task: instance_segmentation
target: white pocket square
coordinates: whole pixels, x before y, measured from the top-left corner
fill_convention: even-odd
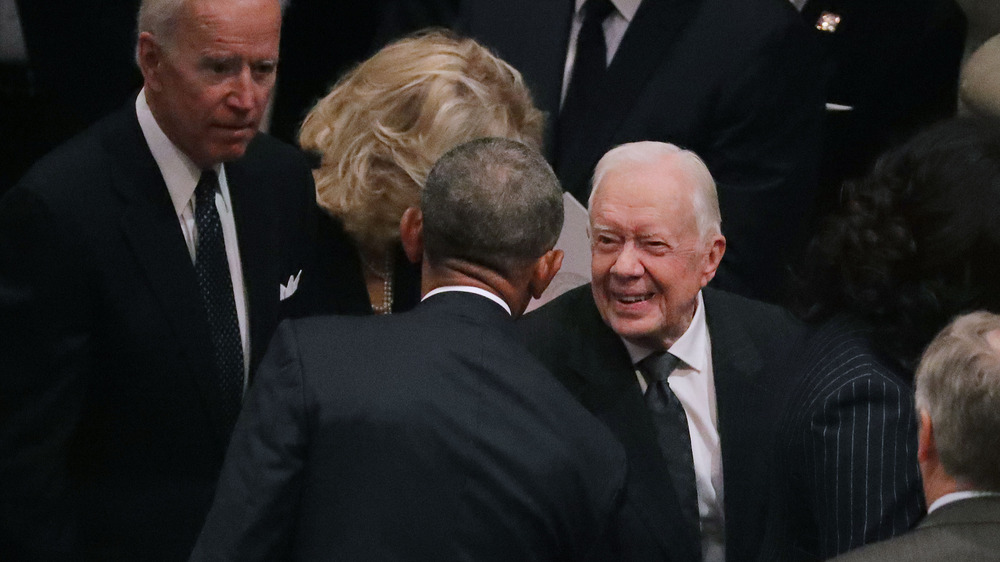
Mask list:
[[[302,272],[300,269],[295,275],[290,276],[286,284],[279,284],[279,301],[282,301],[292,296],[296,292]]]

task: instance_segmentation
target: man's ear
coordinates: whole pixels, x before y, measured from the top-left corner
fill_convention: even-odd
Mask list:
[[[718,268],[726,249],[726,238],[721,234],[715,234],[709,239],[702,271],[702,287],[706,286],[715,276]]]
[[[144,31],[139,34],[136,49],[136,57],[137,63],[143,76],[146,87],[154,91],[158,91],[162,88],[159,74],[163,61],[165,55],[160,44],[158,44],[151,33]]]
[[[921,409],[918,433],[918,461],[923,464],[929,461],[938,462],[938,453],[935,440],[932,421],[927,411]]]
[[[404,251],[409,261],[414,264],[422,262],[423,254],[422,213],[420,209],[416,207],[409,207],[404,212],[400,220],[400,236]]]
[[[533,298],[540,298],[542,294],[548,286],[561,267],[564,255],[562,250],[553,249],[547,252],[535,262],[529,282],[529,289]]]

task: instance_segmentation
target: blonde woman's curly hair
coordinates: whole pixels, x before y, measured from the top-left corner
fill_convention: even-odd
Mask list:
[[[540,149],[544,120],[543,115],[535,106],[519,72],[474,41],[442,31],[432,31],[395,41],[345,75],[307,115],[298,137],[301,147],[321,154],[320,168],[314,171],[318,203],[329,213],[341,219],[345,228],[365,250],[383,252],[399,239],[398,223],[406,207],[419,205],[420,193],[430,169],[439,157],[454,146],[480,137],[507,137]]]

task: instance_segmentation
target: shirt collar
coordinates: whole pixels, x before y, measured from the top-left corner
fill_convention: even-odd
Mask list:
[[[137,97],[135,107],[140,127],[165,182],[176,214],[180,216],[191,200],[200,177],[201,171],[186,154],[171,141],[162,130],[150,110],[143,87]],[[224,181],[224,171],[221,164],[212,167],[220,178],[220,182]]]
[[[491,300],[499,305],[510,315],[512,315],[509,305],[498,296],[490,292],[480,288],[471,286],[466,286],[457,285],[453,286],[446,286],[437,288],[429,292],[421,298],[421,302],[436,294],[448,292],[461,292],[470,293],[482,296]]]
[[[707,349],[709,341],[702,294],[700,290],[696,299],[696,309],[691,322],[685,331],[668,350],[672,354],[694,371],[703,372],[706,368]],[[623,343],[628,351],[634,365],[658,350],[637,345],[622,338]]]
[[[973,498],[986,497],[1000,497],[1000,492],[996,492],[976,490],[965,490],[946,494],[934,501],[928,509],[929,514],[945,505],[962,500]]]
[[[610,0],[612,4],[621,16],[630,24],[635,15],[642,0]],[[586,0],[575,0],[574,17],[581,17],[581,12]]]

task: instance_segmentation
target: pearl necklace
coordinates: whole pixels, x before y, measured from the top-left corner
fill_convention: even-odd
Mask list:
[[[393,302],[392,271],[393,261],[391,252],[387,252],[385,256],[384,271],[377,270],[368,260],[363,260],[366,267],[375,277],[382,279],[383,283],[383,296],[381,305],[372,304],[372,308],[375,313],[380,315],[391,314]]]

